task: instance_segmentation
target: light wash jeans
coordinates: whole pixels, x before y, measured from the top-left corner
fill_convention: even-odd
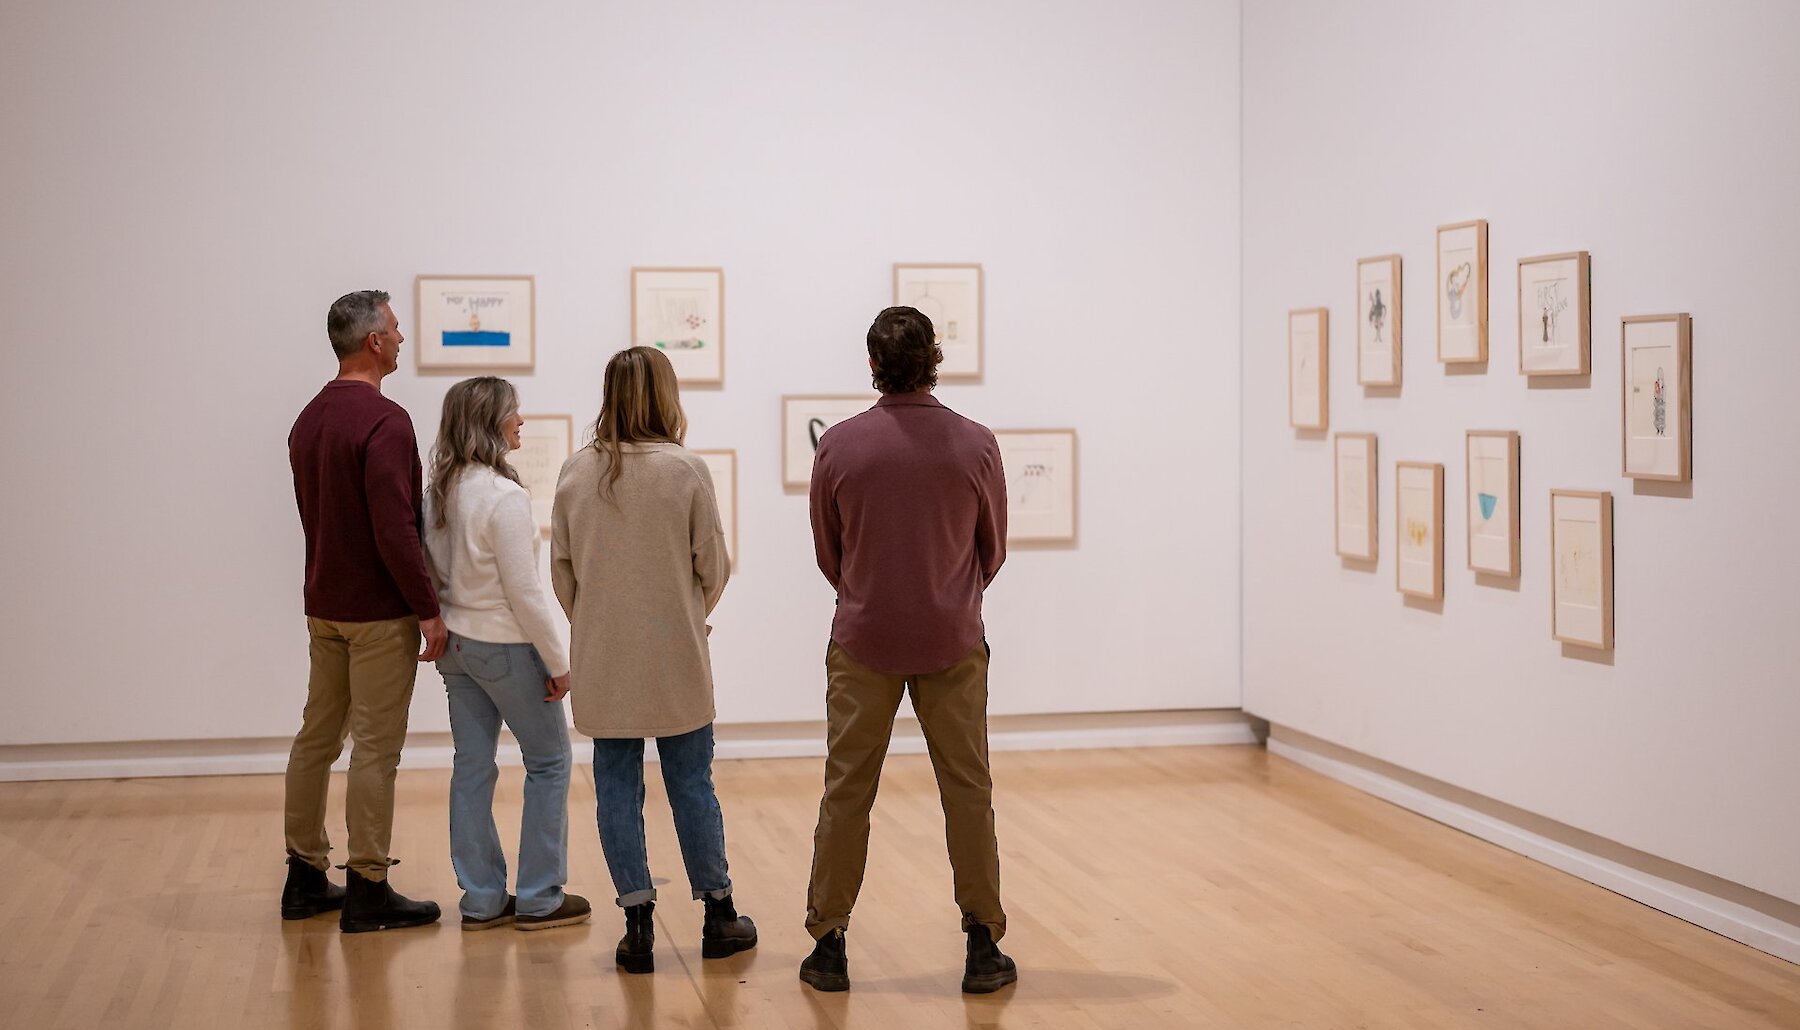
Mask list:
[[[526,770],[520,836],[516,912],[521,915],[546,915],[562,905],[567,874],[567,799],[571,759],[564,705],[545,702],[548,673],[534,645],[485,643],[452,634],[437,666],[446,683],[455,754],[450,792],[450,833],[452,861],[463,893],[461,915],[478,920],[492,919],[503,911],[508,896],[506,862],[491,810],[497,774],[495,759],[500,726],[503,720],[520,745]]]
[[[730,896],[731,890],[726,857],[722,814],[713,785],[711,772],[714,744],[712,724],[689,733],[657,739],[657,753],[693,898]],[[656,899],[648,863],[643,815],[644,795],[644,738],[598,738],[593,741],[598,827],[605,858],[618,895],[617,905],[628,908]]]

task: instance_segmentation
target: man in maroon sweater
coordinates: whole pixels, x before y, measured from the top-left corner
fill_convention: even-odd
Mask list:
[[[412,424],[406,411],[380,393],[381,380],[396,369],[402,337],[385,291],[361,291],[340,297],[328,312],[327,329],[340,371],[302,411],[289,436],[290,460],[305,539],[305,609],[310,637],[311,671],[302,727],[294,740],[287,769],[285,829],[289,873],[280,904],[283,919],[300,919],[341,908],[340,927],[346,933],[433,923],[440,915],[436,902],[411,902],[388,884],[394,785],[418,663],[439,658],[448,636],[422,550],[422,474]],[[327,879],[329,841],[324,825],[329,768],[341,753],[346,735],[353,741],[346,799],[348,839],[347,892]]]
[[[923,730],[940,791],[956,899],[968,937],[963,992],[987,994],[1017,980],[1016,968],[994,943],[1005,933],[986,731],[988,652],[981,613],[982,595],[1005,561],[1006,491],[998,446],[992,431],[951,411],[932,396],[942,355],[930,319],[910,306],[881,311],[866,335],[874,386],[883,394],[874,408],[830,428],[818,443],[811,480],[810,511],[818,565],[838,596],[827,657],[828,754],[808,899],[807,927],[818,943],[799,971],[801,979],[821,991],[848,989],[845,930],[866,866],[871,811],[898,704],[908,689]]]

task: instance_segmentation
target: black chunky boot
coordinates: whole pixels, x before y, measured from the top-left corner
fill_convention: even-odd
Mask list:
[[[645,974],[654,972],[654,926],[652,915],[655,905],[653,901],[629,907],[624,910],[626,921],[626,931],[616,949],[616,964],[628,973]]]
[[[755,925],[749,917],[738,915],[731,895],[723,898],[703,897],[705,908],[702,939],[702,958],[723,958],[756,947],[757,935]]]
[[[284,920],[302,920],[325,912],[339,910],[345,905],[346,890],[329,881],[326,872],[295,856],[288,856],[286,881],[281,898],[281,915]]]
[[[987,926],[976,923],[967,930],[967,954],[962,989],[963,993],[976,994],[990,993],[1016,981],[1018,976],[1015,963],[999,950]]]
[[[419,926],[434,923],[440,918],[440,907],[433,901],[413,901],[393,890],[388,880],[368,880],[353,868],[347,871],[347,895],[340,918],[340,930],[347,934]]]
[[[847,969],[847,958],[844,928],[835,928],[817,940],[814,950],[802,963],[799,973],[800,979],[817,990],[824,992],[839,992],[848,990],[850,985]]]

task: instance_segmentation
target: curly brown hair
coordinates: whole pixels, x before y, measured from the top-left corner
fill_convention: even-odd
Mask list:
[[[884,309],[876,317],[867,334],[867,347],[871,363],[873,386],[883,394],[901,394],[934,388],[937,383],[937,366],[943,361],[943,352],[937,341],[937,334],[929,318],[917,309],[909,306],[897,306]]]

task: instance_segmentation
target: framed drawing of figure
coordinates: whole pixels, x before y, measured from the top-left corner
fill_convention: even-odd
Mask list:
[[[1691,318],[1686,313],[1630,317],[1622,318],[1623,420],[1623,475],[1632,478],[1684,482],[1691,480]]]
[[[1551,490],[1551,528],[1553,639],[1566,643],[1607,651],[1613,647],[1613,545],[1612,500],[1610,492]]]
[[[1519,434],[1514,431],[1487,431],[1473,430],[1466,433],[1467,537],[1467,565],[1472,570],[1509,578],[1517,577],[1520,573]]]
[[[994,430],[1006,479],[1008,511],[1007,543],[1075,543],[1077,531],[1078,476],[1076,434],[1074,429],[1050,429],[1042,430]]]
[[[1340,433],[1334,439],[1335,476],[1334,483],[1335,552],[1343,557],[1372,562],[1378,558],[1377,439],[1374,433]]]
[[[877,398],[872,395],[848,395],[810,396],[792,395],[782,397],[782,456],[783,484],[785,488],[806,488],[810,484],[813,456],[825,431],[835,424],[869,409]]]
[[[724,377],[723,269],[713,268],[632,268],[631,273],[631,297],[632,341],[635,346],[653,347],[666,352],[682,384],[721,385]]]
[[[415,281],[415,362],[419,372],[531,371],[535,364],[535,314],[534,277],[527,275],[491,275],[459,276],[419,275]]]
[[[1396,521],[1398,538],[1396,580],[1398,590],[1405,595],[1437,600],[1443,597],[1443,499],[1444,465],[1431,463],[1399,462],[1396,467]]]
[[[1402,355],[1402,282],[1401,257],[1396,254],[1360,259],[1357,263],[1358,294],[1357,355],[1358,384],[1368,386],[1398,386],[1401,381]]]
[[[1325,430],[1329,423],[1328,381],[1328,308],[1295,309],[1288,314],[1289,421],[1293,428],[1310,430]]]
[[[550,531],[552,504],[561,467],[572,454],[572,417],[568,415],[543,415],[523,414],[524,424],[521,430],[521,448],[508,454],[508,462],[518,474],[531,499],[533,514],[540,532],[546,534]]]
[[[1439,361],[1448,364],[1485,362],[1488,358],[1488,227],[1486,221],[1479,219],[1440,226],[1437,231],[1437,272],[1436,295]]]
[[[941,381],[978,380],[983,372],[984,319],[983,270],[981,264],[898,264],[893,265],[893,304],[915,307],[931,320],[943,358],[938,370]]]
[[[1582,251],[1519,259],[1518,266],[1518,299],[1519,365],[1522,375],[1586,375],[1590,369],[1590,262],[1588,252]]]

